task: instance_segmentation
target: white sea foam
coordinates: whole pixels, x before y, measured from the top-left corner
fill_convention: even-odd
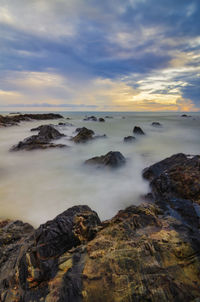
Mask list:
[[[86,204],[98,212],[101,219],[106,219],[111,217],[119,210],[133,204],[137,204],[141,201],[140,196],[148,192],[148,183],[143,180],[141,174],[142,170],[149,165],[168,156],[180,152],[188,154],[198,154],[200,149],[199,131],[200,125],[200,115],[194,114],[189,118],[182,118],[180,114],[162,113],[95,113],[96,116],[112,115],[114,119],[106,119],[105,123],[83,121],[84,113],[67,113],[63,116],[70,116],[75,127],[59,127],[59,131],[68,135],[57,142],[72,146],[67,149],[41,150],[30,152],[9,152],[9,148],[21,140],[33,134],[30,129],[39,125],[51,123],[55,124],[65,120],[38,122],[23,122],[18,127],[0,128],[0,217],[19,219],[29,222],[36,226],[55,216],[73,205]],[[122,168],[114,171],[98,170],[84,166],[82,162],[91,157],[104,154],[111,150],[121,152],[128,160],[126,165]],[[96,134],[106,134],[108,138],[95,140],[87,144],[79,144],[75,145],[69,140],[69,136],[74,135],[75,128],[83,126],[94,130]],[[136,138],[135,142],[128,144],[123,143],[123,136],[131,135],[134,125],[140,125],[147,135]],[[150,126],[153,121],[162,123],[163,127],[159,128]]]

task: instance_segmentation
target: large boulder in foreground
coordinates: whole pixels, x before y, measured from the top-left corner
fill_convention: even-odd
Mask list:
[[[39,131],[38,135],[34,135],[24,139],[24,140],[19,142],[18,144],[13,146],[10,151],[16,151],[25,150],[29,151],[38,149],[57,148],[62,148],[67,146],[62,144],[57,144],[51,143],[51,140],[55,140],[60,138],[64,136],[65,135],[61,133],[53,127],[49,125],[39,126]]]
[[[199,233],[189,226],[183,225],[176,218],[166,217],[159,207],[148,204],[137,206],[131,206],[120,212],[113,218],[101,224],[97,214],[86,206],[73,207],[40,227],[28,237],[23,232],[17,242],[4,242],[4,251],[10,250],[9,257],[4,259],[0,266],[0,293],[1,301],[6,302],[16,301],[35,302],[41,301],[52,302],[66,301],[71,302],[137,301],[191,302],[198,301],[200,293],[200,282],[199,275],[200,261],[199,257],[200,243]],[[5,231],[0,224],[0,232]],[[11,262],[11,266],[5,266]]]
[[[93,139],[94,137],[94,131],[90,129],[85,128],[87,127],[83,127],[81,128],[77,128],[76,131],[77,132],[79,133],[74,137],[71,139],[76,143],[85,143]]]
[[[137,135],[145,135],[144,131],[138,126],[135,126],[133,130],[133,133]]]
[[[93,165],[99,167],[107,167],[116,168],[122,166],[126,163],[126,159],[125,158],[120,152],[116,151],[111,151],[104,155],[96,157],[94,157],[85,161],[85,164],[89,165]]]

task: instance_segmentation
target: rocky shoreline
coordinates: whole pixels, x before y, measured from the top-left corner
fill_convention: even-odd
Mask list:
[[[0,302],[34,302],[38,301],[53,302],[76,302],[83,301],[87,302],[140,301],[147,301],[158,302],[162,301],[199,302],[200,298],[200,201],[200,156],[188,156],[184,154],[176,154],[143,170],[143,177],[150,182],[151,193],[147,196],[152,200],[137,206],[131,206],[119,212],[116,216],[109,220],[101,222],[97,213],[93,211],[87,206],[74,206],[36,229],[25,222],[4,220],[0,222]]]

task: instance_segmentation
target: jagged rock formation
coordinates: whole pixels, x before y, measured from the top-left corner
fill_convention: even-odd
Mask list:
[[[135,126],[133,130],[133,133],[137,135],[145,135],[144,131],[138,126]]]
[[[94,165],[99,168],[103,167],[107,167],[116,168],[121,166],[125,164],[126,163],[126,159],[125,158],[120,152],[116,151],[111,151],[104,155],[96,157],[94,157],[85,161],[85,164],[90,165]]]
[[[4,116],[0,115],[0,127],[4,127],[16,125],[22,121],[39,120],[47,120],[58,119],[63,118],[63,116],[59,114],[51,113],[43,114],[18,114],[10,116]]]
[[[36,130],[40,130],[39,131],[38,135],[34,135],[24,139],[25,140],[21,141],[16,145],[14,145],[11,149],[11,151],[17,151],[24,150],[31,151],[29,150],[43,149],[59,147],[60,148],[66,147],[66,145],[60,144],[56,144],[49,142],[52,140],[58,139],[64,136],[64,134],[62,134],[57,130],[53,127],[49,125],[44,125],[42,126],[37,127],[39,128],[32,129],[32,131]]]
[[[59,215],[54,219],[34,230],[30,225],[19,222],[1,221],[0,226],[0,302],[82,302],[111,302],[115,301],[124,302],[136,301],[161,302],[198,302],[200,298],[200,237],[199,229],[193,221],[183,219],[184,215],[173,215],[178,210],[168,211],[168,201],[173,199],[182,200],[184,193],[184,199],[193,204],[199,205],[199,185],[200,181],[199,168],[199,156],[189,157],[183,154],[177,154],[148,168],[144,172],[144,176],[150,180],[154,200],[156,204],[148,203],[137,206],[132,206],[120,211],[114,218],[101,223],[97,214],[87,206],[75,206]],[[180,202],[179,207],[184,212],[188,212],[185,204]],[[186,182],[185,192],[181,190]],[[166,207],[162,206],[166,202]]]

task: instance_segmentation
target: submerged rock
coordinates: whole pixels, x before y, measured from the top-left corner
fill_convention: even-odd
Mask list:
[[[131,143],[135,141],[135,137],[133,136],[126,136],[128,137],[124,137],[124,142],[129,143]]]
[[[139,126],[135,126],[133,130],[133,133],[137,135],[145,135],[145,134],[141,128]]]
[[[103,118],[99,118],[99,122],[105,122],[105,119]]]
[[[90,129],[85,128],[87,127],[83,127],[81,128],[77,128],[76,131],[77,132],[79,133],[74,137],[71,139],[76,143],[83,143],[88,142],[88,141],[93,139],[94,137],[94,131]]]
[[[18,144],[13,146],[10,151],[16,151],[25,150],[29,151],[39,149],[55,148],[55,147],[59,148],[68,147],[66,146],[67,145],[50,143],[51,139],[52,140],[58,139],[66,135],[60,133],[60,132],[53,127],[49,125],[44,125],[34,129],[38,129],[39,131],[38,135],[34,135],[24,139],[24,140],[19,142]]]
[[[116,168],[121,166],[125,164],[126,163],[126,159],[125,158],[120,152],[116,151],[115,152],[111,151],[106,154],[106,155],[95,157],[92,158],[85,161],[85,164],[91,165],[95,165],[98,167],[106,166],[107,167]]]
[[[155,127],[161,127],[163,125],[158,122],[152,122],[152,124],[151,125]]]

